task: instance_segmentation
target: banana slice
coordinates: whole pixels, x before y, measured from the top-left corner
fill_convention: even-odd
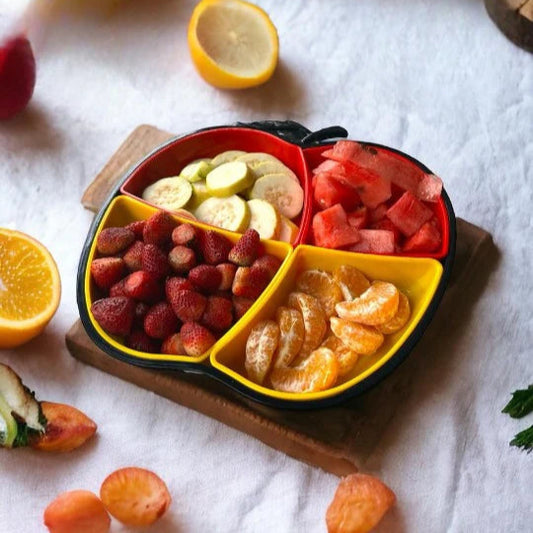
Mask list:
[[[267,201],[259,199],[253,199],[247,202],[251,215],[249,224],[249,228],[254,229],[259,233],[261,239],[277,239],[279,234],[281,222],[280,216],[276,209]]]
[[[206,178],[207,175],[213,168],[210,162],[210,159],[200,159],[190,163],[183,168],[180,173],[180,176],[185,178],[191,183],[200,181]]]
[[[294,218],[301,212],[303,205],[304,193],[300,184],[296,182],[285,174],[277,173],[263,176],[256,181],[250,193],[250,198],[255,199],[257,198],[266,200],[272,204],[282,215],[290,219]]]
[[[239,150],[230,150],[221,153],[212,158],[211,163],[212,167],[216,167],[224,163],[233,161],[247,152]]]
[[[173,211],[184,207],[191,198],[193,191],[191,183],[181,176],[174,176],[160,179],[146,188],[143,192],[142,197],[144,200],[169,211]]]
[[[300,183],[298,178],[295,173],[280,161],[278,160],[264,160],[255,166],[251,167],[256,179],[258,179],[268,174],[274,174],[278,173],[285,174],[292,179],[298,183]]]
[[[299,231],[299,227],[286,217],[282,215],[280,217],[280,229],[278,237],[278,240],[290,243],[292,244],[295,240],[297,236]]]
[[[228,197],[238,193],[253,185],[254,179],[252,174],[245,163],[236,161],[226,163],[222,164],[213,169],[206,177],[206,183],[208,192],[213,196],[220,197]]]
[[[272,161],[281,163],[281,161],[274,156],[270,154],[262,152],[247,152],[237,158],[237,160],[246,163],[253,171],[256,166],[261,164],[266,161]]]
[[[211,197],[205,200],[195,211],[195,215],[199,221],[228,230],[238,232],[244,232],[248,226],[250,219],[250,210],[246,201],[236,195],[225,198]]]

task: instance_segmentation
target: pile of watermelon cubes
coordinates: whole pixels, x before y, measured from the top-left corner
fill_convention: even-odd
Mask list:
[[[442,181],[437,176],[423,172],[418,166],[392,153],[366,146],[355,141],[341,140],[321,154],[325,159],[314,169],[312,182],[314,194],[315,210],[312,225],[314,244],[318,246],[366,253],[385,254],[403,253],[407,254],[432,253],[440,248],[442,240],[440,224],[431,205],[439,201],[442,189]]]

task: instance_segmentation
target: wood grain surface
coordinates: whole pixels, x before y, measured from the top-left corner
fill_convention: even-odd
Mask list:
[[[485,0],[486,9],[489,15],[494,22],[509,39],[519,46],[533,53],[533,0]]]

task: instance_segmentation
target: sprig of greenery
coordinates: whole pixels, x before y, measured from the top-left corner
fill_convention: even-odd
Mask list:
[[[533,411],[533,384],[526,389],[517,390],[512,394],[512,398],[501,412],[508,414],[514,418],[521,418]],[[533,450],[533,426],[532,426],[516,434],[514,438],[510,442],[510,446],[515,446],[529,453]]]
[[[514,418],[520,418],[528,414],[533,411],[533,385],[529,385],[527,389],[518,390],[512,393],[512,398],[501,412],[508,414]]]
[[[529,453],[533,450],[533,425],[526,429],[522,431],[515,435],[513,439],[510,443],[511,446],[515,446]]]

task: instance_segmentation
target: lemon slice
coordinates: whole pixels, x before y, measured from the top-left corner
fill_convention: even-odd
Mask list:
[[[246,201],[236,195],[225,198],[211,197],[205,200],[196,210],[195,215],[199,221],[228,230],[238,232],[243,232],[248,226],[250,219],[250,211]]]
[[[18,346],[30,340],[41,332],[57,310],[61,293],[61,285],[58,269],[49,251],[40,243],[24,233],[0,228],[0,348],[10,348]]]
[[[270,79],[277,65],[279,48],[277,32],[267,13],[253,4],[240,0],[202,0],[194,10],[188,26],[188,42],[191,58],[200,75],[213,86],[224,89],[241,89],[259,85]]]

